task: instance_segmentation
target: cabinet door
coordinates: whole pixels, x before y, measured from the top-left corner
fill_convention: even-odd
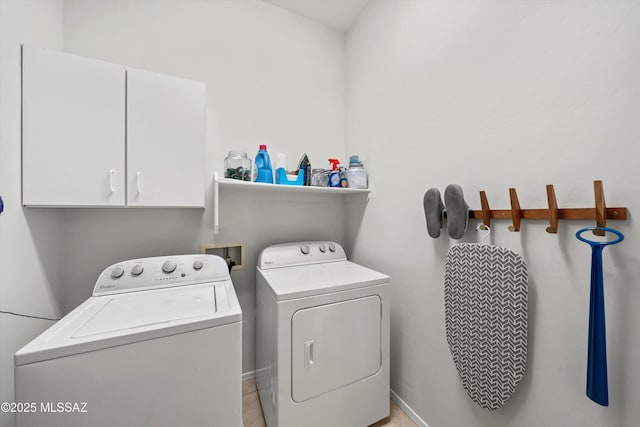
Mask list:
[[[125,204],[125,67],[74,55],[28,46],[23,46],[23,204],[38,206],[121,206]]]
[[[127,69],[127,156],[128,206],[150,206],[204,207],[205,85],[201,83],[140,70]]]

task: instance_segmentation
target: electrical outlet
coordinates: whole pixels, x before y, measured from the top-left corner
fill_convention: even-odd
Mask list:
[[[244,243],[235,242],[235,243],[205,244],[200,245],[201,250],[199,251],[203,254],[217,255],[226,260],[228,264],[232,261],[234,263],[230,271],[245,269],[246,267],[245,261],[246,259],[246,248]]]

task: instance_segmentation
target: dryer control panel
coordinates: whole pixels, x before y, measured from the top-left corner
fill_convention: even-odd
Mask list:
[[[214,282],[230,280],[227,263],[220,257],[215,255],[199,254],[195,255],[182,255],[144,258],[124,261],[107,267],[98,278],[93,291],[93,296],[128,292],[154,288],[161,288]]]
[[[329,262],[336,261],[345,261],[347,258],[344,249],[338,243],[330,241],[312,241],[310,242],[300,242],[280,244],[271,246],[264,249],[260,254],[258,262],[258,267],[263,270],[268,269]]]

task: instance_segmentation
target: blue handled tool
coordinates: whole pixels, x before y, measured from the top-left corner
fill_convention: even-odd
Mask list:
[[[604,288],[602,260],[602,252],[604,247],[621,242],[624,238],[623,234],[617,230],[605,227],[587,227],[576,231],[576,238],[590,245],[592,249],[591,282],[589,320],[588,345],[587,380],[586,394],[593,401],[604,406],[608,406],[608,383],[606,349],[605,315],[604,306]],[[619,238],[611,241],[594,241],[584,238],[581,234],[586,231],[596,230],[597,229],[615,234]]]

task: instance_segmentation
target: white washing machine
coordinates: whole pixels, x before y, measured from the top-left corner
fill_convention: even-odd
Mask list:
[[[388,276],[348,261],[342,247],[334,242],[315,241],[271,246],[261,252],[257,267],[256,380],[263,411],[268,427],[365,427],[389,415],[389,329],[389,313],[390,280]]]
[[[27,410],[16,413],[17,427],[102,427],[125,426],[148,427],[203,426],[242,427],[241,354],[241,335],[242,313],[225,262],[219,257],[211,255],[181,255],[130,260],[110,266],[99,277],[91,297],[15,354],[15,401],[30,405]]]

